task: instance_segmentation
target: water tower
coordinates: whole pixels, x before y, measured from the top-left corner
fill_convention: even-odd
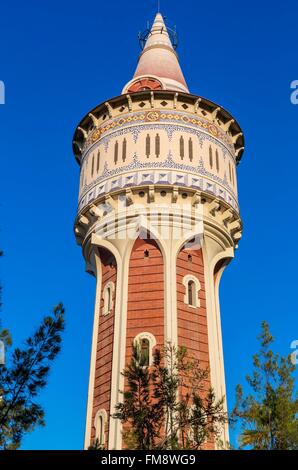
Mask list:
[[[152,357],[152,351],[168,342],[180,346],[186,346],[190,353],[210,368],[210,380],[218,398],[226,395],[218,289],[221,276],[226,266],[233,257],[242,229],[237,196],[237,166],[242,156],[244,145],[243,134],[237,122],[223,107],[190,92],[178,61],[175,31],[168,31],[162,15],[158,13],[151,28],[139,37],[143,47],[134,76],[124,87],[121,94],[98,105],[82,119],[75,132],[73,143],[74,154],[80,167],[80,183],[78,209],[75,225],[75,236],[82,249],[88,271],[96,277],[96,293],[85,441],[86,448],[95,437],[109,449],[122,449],[121,423],[111,418],[115,405],[123,398],[120,392],[124,387],[122,372],[130,358],[132,342],[139,341],[142,347],[148,349],[148,362]],[[228,440],[228,429],[224,429],[223,440]]]

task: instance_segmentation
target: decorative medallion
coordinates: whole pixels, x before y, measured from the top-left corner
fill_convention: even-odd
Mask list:
[[[208,129],[210,133],[216,137],[217,137],[219,133],[217,127],[215,125],[211,124],[209,124]]]
[[[160,118],[160,113],[157,111],[149,111],[146,115],[145,120],[148,121],[152,122],[154,121],[158,121]]]

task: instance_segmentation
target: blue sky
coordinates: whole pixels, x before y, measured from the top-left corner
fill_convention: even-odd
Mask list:
[[[137,35],[155,15],[157,2],[132,0],[107,2],[90,1],[86,4],[78,1],[24,2],[16,1],[1,4],[0,29],[0,78],[6,85],[6,104],[0,107],[0,149],[1,159],[0,246],[6,252],[1,264],[1,279],[4,289],[4,304],[1,314],[3,322],[12,332],[15,345],[19,345],[53,306],[60,301],[65,303],[67,325],[61,354],[55,363],[47,388],[40,397],[45,408],[47,424],[24,439],[23,449],[81,449],[83,445],[95,282],[84,270],[83,258],[73,236],[73,222],[76,210],[79,169],[72,155],[71,142],[75,126],[89,110],[108,98],[120,94],[123,86],[132,76],[139,51]],[[297,149],[298,107],[290,102],[290,83],[297,78],[297,2],[290,0],[286,2],[257,1],[243,2],[214,0],[212,4],[195,0],[177,2],[162,0],[161,9],[171,23],[176,23],[180,38],[179,53],[181,65],[191,91],[224,106],[237,118],[245,133],[246,150],[238,172],[241,211],[244,223],[244,235],[235,258],[224,274],[221,285],[221,308],[228,403],[232,407],[235,387],[251,369],[251,357],[257,348],[256,337],[263,319],[269,320],[279,353],[288,354],[292,340],[298,339],[296,254],[297,210]]]

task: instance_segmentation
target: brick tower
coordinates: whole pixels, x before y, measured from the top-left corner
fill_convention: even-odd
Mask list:
[[[233,257],[242,230],[237,197],[236,167],[242,155],[244,146],[243,134],[238,124],[226,110],[210,101],[190,93],[179,64],[173,37],[158,12],[150,31],[142,36],[143,47],[133,79],[123,89],[122,94],[97,106],[82,119],[74,135],[73,150],[80,167],[80,189],[75,231],[77,242],[81,245],[86,262],[86,269],[96,277],[96,293],[85,440],[86,448],[95,437],[109,449],[122,449],[121,422],[110,417],[122,396],[120,392],[124,385],[121,373],[130,358],[132,341],[138,341],[149,350],[149,362],[154,347],[161,347],[167,342],[188,348],[189,352],[210,368],[210,380],[217,396],[225,396],[225,382],[218,292],[220,279],[225,267]],[[224,429],[223,441],[228,441],[228,429]]]

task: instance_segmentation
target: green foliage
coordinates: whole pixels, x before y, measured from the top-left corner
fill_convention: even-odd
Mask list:
[[[52,315],[45,317],[36,332],[26,340],[25,345],[23,349],[17,348],[12,352],[9,365],[0,366],[0,449],[16,449],[20,446],[23,434],[31,431],[38,425],[44,425],[44,412],[41,406],[35,402],[36,397],[39,391],[46,385],[51,363],[55,358],[60,350],[61,346],[61,334],[64,328],[64,309],[61,303],[54,310]],[[1,334],[7,344],[11,343],[8,333],[2,330]]]
[[[156,377],[155,386],[155,396],[162,402],[165,419],[165,434],[160,445],[162,449],[201,449],[208,440],[219,442],[223,427],[227,420],[227,415],[224,409],[224,397],[217,401],[213,390],[208,386],[209,374],[209,369],[202,369],[198,360],[190,357],[186,348],[178,348],[168,345],[160,354],[156,353],[154,364]]]
[[[105,450],[104,446],[101,444],[100,443],[99,439],[97,438],[94,440],[93,440],[91,444],[88,448],[88,450],[95,451],[101,450]]]
[[[9,332],[7,329],[3,329],[2,327],[1,320],[0,321],[0,341],[3,341],[4,344],[6,348],[7,348],[12,345],[12,340]],[[2,287],[0,284],[0,307],[2,307]],[[4,253],[0,249],[0,257],[2,257]]]
[[[246,379],[253,392],[245,397],[242,386],[238,385],[236,389],[236,403],[232,415],[232,420],[236,421],[240,418],[242,430],[239,441],[240,448],[246,447],[258,450],[289,450],[298,449],[298,422],[297,418],[298,408],[298,398],[295,392],[293,374],[295,367],[291,361],[291,356],[283,357],[271,351],[271,346],[274,340],[270,333],[268,324],[263,321],[261,334],[258,338],[260,342],[260,352],[253,356],[253,372]]]
[[[150,368],[145,365],[138,345],[133,345],[133,350],[131,362],[123,374],[127,382],[127,389],[123,394],[123,403],[119,403],[116,407],[116,412],[113,417],[122,421],[126,428],[124,438],[128,448],[148,450],[155,449],[201,449],[208,439],[215,441],[219,439],[224,425],[227,421],[227,416],[224,410],[224,398],[216,400],[213,390],[207,386],[210,371],[201,368],[198,360],[189,358],[186,348],[177,349],[170,344],[161,351],[155,350],[153,364]]]
[[[159,404],[152,400],[152,394],[151,390],[154,385],[154,376],[146,365],[146,358],[141,352],[139,345],[134,345],[130,365],[124,370],[123,374],[127,382],[127,390],[123,393],[124,397],[123,403],[117,404],[114,418],[119,419],[124,423],[128,423],[132,426],[124,434],[125,441],[128,448],[144,450],[154,448],[156,440],[159,436],[162,414]]]

